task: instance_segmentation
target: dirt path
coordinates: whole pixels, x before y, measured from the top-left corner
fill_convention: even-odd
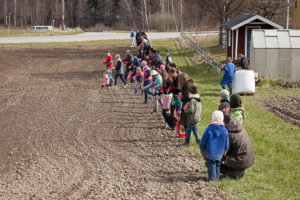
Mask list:
[[[223,192],[205,181],[206,175],[204,165],[189,152],[178,146],[182,141],[177,138],[174,132],[164,129],[161,114],[149,115],[153,104],[143,105],[143,96],[133,96],[133,88],[101,89],[97,83],[103,71],[99,66],[103,59],[102,54],[106,47],[71,47],[67,48],[27,47],[0,48],[0,135],[1,139],[0,148],[0,199],[156,199],[225,199]],[[124,52],[124,48],[116,47],[112,53]]]

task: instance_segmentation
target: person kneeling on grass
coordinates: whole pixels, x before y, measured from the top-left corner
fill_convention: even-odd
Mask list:
[[[190,88],[190,92],[189,96],[190,101],[184,106],[184,113],[188,114],[187,115],[187,122],[186,139],[186,143],[185,141],[184,145],[189,145],[190,141],[191,131],[193,131],[196,141],[199,146],[200,142],[200,139],[197,128],[197,123],[200,122],[201,118],[201,112],[202,108],[200,95],[198,94],[198,90],[196,86],[191,86]]]
[[[244,176],[245,170],[254,164],[255,157],[252,145],[249,136],[241,123],[231,115],[230,111],[223,111],[224,115],[224,123],[227,130],[229,134],[229,149],[225,157],[223,157],[220,171],[225,177],[227,176],[234,179],[239,179]]]
[[[223,113],[218,110],[213,112],[212,117],[212,122],[207,128],[204,133],[200,143],[200,149],[201,153],[206,161],[206,165],[208,172],[208,179],[209,181],[214,180],[218,180],[220,175],[220,171],[221,161],[222,157],[225,155],[229,148],[229,142],[228,133],[225,127],[223,122],[224,118]]]

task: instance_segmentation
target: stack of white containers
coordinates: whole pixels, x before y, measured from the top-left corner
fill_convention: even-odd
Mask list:
[[[233,93],[245,93],[254,94],[255,92],[255,80],[254,71],[252,70],[243,70],[239,71],[236,71],[233,81]]]

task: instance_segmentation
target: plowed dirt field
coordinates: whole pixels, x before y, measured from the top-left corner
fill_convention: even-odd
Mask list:
[[[109,47],[85,47],[81,46],[67,47],[23,47],[0,47],[0,139],[0,199],[10,200],[17,199],[137,199],[225,199],[224,193],[206,181],[207,174],[203,162],[195,159],[194,155],[179,145],[184,141],[178,139],[174,131],[166,130],[160,113],[153,115],[149,114],[153,108],[153,103],[142,104],[144,98],[140,95],[134,96],[132,85],[124,90],[120,80],[118,89],[101,89],[98,83],[104,70],[102,63],[104,59],[104,50]],[[113,55],[124,52],[125,47],[115,46],[110,46]]]

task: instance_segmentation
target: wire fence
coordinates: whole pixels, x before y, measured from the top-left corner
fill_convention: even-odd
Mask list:
[[[204,50],[194,41],[183,32],[180,33],[181,36],[190,47],[208,64],[212,67],[216,69],[218,71],[220,71],[221,67],[223,64],[218,62],[213,58],[209,56],[207,52]]]

